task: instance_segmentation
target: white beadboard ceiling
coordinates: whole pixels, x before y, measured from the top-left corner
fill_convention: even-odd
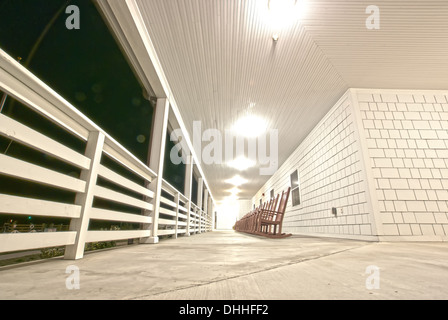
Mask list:
[[[448,0],[386,0],[364,1],[306,0],[306,8],[301,19],[282,30],[277,44],[272,41],[273,31],[263,18],[262,12],[267,6],[267,0],[136,0],[189,134],[193,137],[193,121],[201,121],[203,130],[216,128],[222,131],[227,130],[246,112],[252,103],[252,113],[268,119],[270,129],[279,129],[279,166],[285,161],[348,88],[448,89]],[[251,198],[270,177],[259,175],[258,167],[241,173],[224,165],[209,165],[201,164],[215,199],[221,201],[232,187],[223,181],[239,174],[250,181],[241,187],[240,198]],[[365,13],[366,7],[373,4],[380,8],[380,30],[368,30],[365,23],[369,15]]]

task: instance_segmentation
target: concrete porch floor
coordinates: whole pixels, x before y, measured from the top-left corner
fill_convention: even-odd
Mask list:
[[[229,231],[220,231],[189,237],[163,241],[157,245],[141,245],[87,254],[84,259],[77,261],[68,261],[58,258],[39,263],[0,270],[0,300],[127,300],[312,300],[329,299],[355,300],[378,299],[448,299],[448,243],[376,243],[347,240],[296,236],[280,240],[271,240]],[[80,269],[80,290],[70,290],[66,289],[66,268],[73,265]],[[380,289],[366,289],[366,268],[373,265],[379,268]]]

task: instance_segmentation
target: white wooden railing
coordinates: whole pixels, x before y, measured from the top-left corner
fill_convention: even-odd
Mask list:
[[[194,205],[189,213],[189,199],[163,180],[162,189],[173,198],[162,197],[157,235],[152,235],[154,193],[151,189],[151,183],[157,176],[150,168],[139,160],[104,131],[31,73],[0,49],[0,90],[86,143],[86,152],[82,154],[39,132],[3,114],[0,114],[0,134],[15,142],[43,153],[81,170],[81,176],[77,178],[7,155],[0,155],[0,174],[9,177],[76,193],[75,203],[64,203],[4,194],[0,194],[0,215],[27,215],[70,219],[70,227],[68,232],[0,233],[0,253],[52,247],[65,246],[65,258],[70,259],[80,259],[84,253],[85,243],[130,239],[143,239],[153,236],[189,234],[210,231],[211,219]],[[118,231],[90,231],[88,227],[91,220],[122,222],[140,224],[140,230]],[[102,199],[141,210],[141,214],[101,209],[94,206],[94,199]],[[106,157],[143,183],[138,183],[118,173],[106,164]],[[132,192],[133,196],[98,184],[99,178]]]
[[[163,179],[162,189],[171,196],[175,200],[171,200],[162,196],[161,201],[165,206],[170,208],[161,208],[160,211],[158,235],[174,235],[176,236],[186,234],[192,234],[208,232],[212,231],[212,226],[211,215],[208,215],[196,205],[192,201],[190,204],[190,212],[188,212],[188,200],[182,193],[177,190]],[[162,218],[163,215],[169,218]]]

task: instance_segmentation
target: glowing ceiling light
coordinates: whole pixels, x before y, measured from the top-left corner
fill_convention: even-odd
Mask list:
[[[238,120],[234,126],[233,129],[237,134],[249,138],[255,138],[266,132],[267,128],[267,124],[265,120],[260,117],[249,115]]]
[[[235,160],[229,162],[228,165],[229,166],[240,171],[244,171],[248,169],[249,168],[254,167],[256,164],[256,162],[245,157],[240,157],[236,159],[233,159]]]
[[[278,33],[279,31],[287,26],[291,23],[298,20],[302,16],[305,9],[305,0],[268,0],[268,6],[267,18],[269,22],[276,32],[273,37],[276,42],[279,36]]]
[[[297,0],[268,0],[268,5],[269,9],[272,13],[285,14],[292,10],[295,6],[297,2]]]
[[[240,186],[248,182],[249,181],[239,176],[236,176],[231,179],[230,179],[225,182],[234,185],[236,187]]]
[[[233,202],[239,200],[239,197],[235,195],[231,195],[231,196],[226,197],[224,201],[225,202],[230,203],[228,202]]]
[[[229,192],[233,195],[235,196],[239,194],[241,191],[241,190],[236,187],[230,190],[227,191]]]

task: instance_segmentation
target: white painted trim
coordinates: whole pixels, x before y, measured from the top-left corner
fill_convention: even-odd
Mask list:
[[[359,106],[359,102],[355,90],[349,90],[348,93],[350,101],[352,112],[353,121],[357,143],[357,149],[359,150],[363,179],[365,182],[365,191],[368,205],[370,209],[371,225],[373,235],[384,235],[383,226],[381,222],[379,204],[375,184],[375,180],[372,173],[371,160],[367,146],[367,141],[366,139]]]
[[[448,236],[436,235],[431,235],[433,236],[428,235],[424,236],[424,235],[421,236],[417,235],[407,236],[403,236],[399,235],[401,236],[379,236],[379,241],[384,242],[447,242],[448,240]]]
[[[176,203],[162,196],[161,195],[160,201],[165,204],[173,208],[176,208],[177,207]]]
[[[359,93],[376,94],[416,94],[417,92],[421,94],[439,94],[448,95],[448,89],[444,90],[430,90],[408,89],[384,89],[374,88],[370,89],[366,88],[351,88],[350,91],[355,94]]]
[[[66,190],[77,192],[84,192],[86,187],[85,181],[68,176],[55,171],[38,166],[15,158],[0,154],[0,172],[6,175],[25,180],[39,183]]]
[[[105,199],[110,201],[127,205],[135,207],[140,209],[147,210],[152,210],[153,206],[149,203],[127,195],[96,185],[94,189],[94,195],[99,198]]]
[[[179,213],[179,218],[182,219],[187,220],[188,216],[187,218],[187,215]]]
[[[85,243],[98,242],[111,241],[116,240],[135,239],[145,237],[149,237],[151,234],[149,230],[137,230],[133,231],[89,231],[88,230]]]
[[[158,99],[154,115],[152,132],[151,137],[149,161],[149,167],[157,173],[157,177],[149,187],[154,192],[153,203],[152,201],[153,208],[151,215],[153,223],[150,227],[151,229],[152,239],[141,239],[140,243],[159,243],[158,234],[159,214],[161,209],[163,181],[163,175],[166,144],[166,139],[168,124],[168,118],[170,107],[169,99],[163,98],[162,99]]]
[[[102,165],[100,165],[98,174],[103,178],[109,181],[119,185],[127,189],[138,193],[142,195],[150,198],[154,198],[154,193],[150,190],[141,186],[134,182],[118,174],[106,167]]]
[[[176,215],[175,220],[175,238],[177,238],[178,234],[179,226],[180,222],[179,221],[179,203],[180,193],[178,193],[175,197],[175,201],[176,205],[175,212]]]
[[[199,232],[201,232],[202,218],[202,208],[204,192],[204,180],[202,177],[198,179],[198,189],[197,193],[199,197],[197,206],[199,213],[199,214],[196,212],[198,218],[199,224],[198,223],[199,228]]]
[[[187,230],[191,229],[190,228],[190,222],[192,203],[191,199],[192,193],[193,170],[194,168],[193,161],[191,155],[190,156],[189,154],[188,159],[186,166],[185,179],[185,188],[184,186],[185,191],[185,195],[187,199],[187,204],[186,202],[185,207],[187,215]],[[190,236],[189,230],[187,233],[186,231],[186,236]]]
[[[7,214],[28,215],[51,217],[72,218],[79,218],[81,213],[81,207],[74,205],[28,198],[0,194],[0,212]]]
[[[159,213],[162,214],[174,217],[176,216],[175,211],[164,208],[161,207]],[[159,223],[160,225],[160,222]]]
[[[93,219],[107,221],[116,221],[120,222],[139,223],[151,224],[152,222],[151,217],[143,216],[134,214],[119,212],[108,210],[96,208],[91,208],[90,219]]]
[[[95,0],[96,5],[97,4],[112,32],[115,36],[125,55],[129,61],[131,66],[136,74],[136,77],[146,91],[147,92],[153,91],[160,98],[164,97],[164,91],[147,51],[146,51],[141,37],[139,37],[137,29],[125,1],[101,0]]]
[[[174,235],[176,231],[177,230],[171,229],[167,230],[158,230],[158,235],[162,236],[167,235]]]
[[[134,0],[125,0],[132,18],[144,44],[146,51],[148,52],[154,68],[165,93],[165,95],[168,99],[171,105],[172,110],[178,122],[180,128],[190,151],[194,161],[197,165],[198,170],[201,176],[206,177],[205,176],[193,146],[192,140],[187,130],[172,92],[165,75],[159,59],[145,24],[140,10],[136,1]],[[208,190],[212,190],[205,178],[204,182]],[[210,195],[214,201],[212,193],[211,195]]]
[[[44,233],[0,234],[0,253],[6,252],[10,252],[28,250],[33,249],[55,247],[69,245],[74,245],[77,232],[54,232],[52,233]]]
[[[378,236],[359,235],[341,234],[331,234],[311,233],[293,233],[293,236],[313,237],[322,238],[331,238],[338,239],[355,240],[373,242],[378,242],[380,241]]]
[[[75,204],[81,206],[81,214],[79,218],[71,220],[70,227],[70,231],[76,231],[76,238],[74,244],[66,247],[64,258],[68,260],[77,260],[83,258],[87,233],[90,220],[90,212],[92,208],[95,190],[98,174],[99,167],[101,160],[105,138],[105,136],[100,132],[92,132],[89,137],[85,154],[91,161],[91,167],[87,170],[83,170],[81,173],[81,179],[86,182],[86,187],[85,192],[81,192],[76,195]]]
[[[176,226],[176,220],[163,219],[159,218],[159,226],[161,225],[172,226]],[[176,217],[176,215],[174,212],[173,217]]]
[[[166,192],[173,196],[177,196],[175,195],[180,194],[180,191],[179,191],[169,183],[165,180],[163,178],[162,185],[162,189]]]
[[[105,141],[104,152],[138,174],[150,181],[156,174],[108,134],[84,115],[72,105],[63,98],[14,59],[0,49],[0,89],[30,108],[42,115],[68,132],[87,142],[90,132],[101,132],[105,137]]]
[[[54,140],[0,113],[0,133],[12,140],[17,141],[31,148],[42,152],[82,169],[88,169],[90,166],[90,159],[79,153]]]

